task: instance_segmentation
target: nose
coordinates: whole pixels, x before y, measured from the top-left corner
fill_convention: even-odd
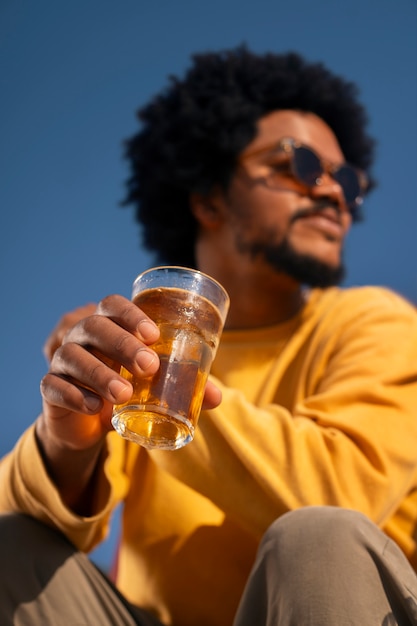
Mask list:
[[[337,204],[341,212],[349,213],[349,211],[341,185],[327,173],[323,173],[317,181],[315,185],[310,189],[310,193],[311,197],[319,199],[328,198],[332,204]]]

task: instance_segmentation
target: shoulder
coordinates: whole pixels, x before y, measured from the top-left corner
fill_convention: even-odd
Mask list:
[[[317,307],[325,310],[329,312],[334,311],[340,312],[345,311],[345,315],[350,316],[358,311],[365,312],[385,314],[396,314],[408,316],[412,319],[417,319],[417,307],[403,296],[392,290],[384,287],[376,286],[364,286],[360,287],[338,288],[337,287],[324,290],[314,290],[312,293],[312,300],[316,302]]]
[[[369,332],[371,327],[377,332],[382,334],[388,331],[394,335],[398,332],[403,338],[407,332],[410,337],[417,337],[417,307],[395,291],[380,286],[363,286],[365,287],[333,288],[322,290],[313,290],[308,307],[310,311],[309,317],[313,318],[317,332],[320,328],[327,336],[337,330],[341,332]]]

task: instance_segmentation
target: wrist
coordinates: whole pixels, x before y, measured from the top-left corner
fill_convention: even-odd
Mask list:
[[[89,448],[85,449],[74,449],[67,445],[65,441],[53,437],[47,428],[42,415],[37,421],[35,427],[35,437],[39,453],[49,477],[57,488],[65,505],[79,515],[90,516],[95,512],[92,510],[93,494],[96,474],[101,463],[100,461],[104,447],[105,438]]]

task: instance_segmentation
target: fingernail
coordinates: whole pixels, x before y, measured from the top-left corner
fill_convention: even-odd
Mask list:
[[[136,361],[140,368],[144,371],[148,370],[156,359],[156,354],[145,349],[140,349],[137,354]]]
[[[156,341],[159,335],[159,330],[157,326],[152,321],[147,319],[144,319],[139,322],[137,329],[138,332],[145,341]]]
[[[87,395],[84,399],[85,406],[86,406],[88,410],[93,412],[97,412],[100,410],[101,406],[101,400],[98,398],[94,396]]]
[[[113,380],[109,382],[108,388],[109,390],[114,399],[117,400],[124,390],[129,388],[129,385],[118,380]]]

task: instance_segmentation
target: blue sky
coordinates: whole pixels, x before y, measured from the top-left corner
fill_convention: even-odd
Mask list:
[[[53,0],[0,0],[0,231],[2,239],[0,266],[2,287],[1,328],[1,357],[3,412],[0,455],[4,455],[41,409],[39,382],[46,370],[41,345],[63,312],[116,291],[129,297],[131,282],[137,274],[154,262],[139,246],[139,234],[130,209],[119,208],[127,169],[122,157],[122,141],[136,130],[135,111],[166,84],[168,75],[184,72],[192,52],[231,47],[245,42],[256,52],[297,50],[313,61],[323,61],[333,70],[356,82],[370,117],[370,130],[378,141],[375,173],[380,185],[365,203],[366,222],[353,229],[346,246],[347,284],[380,284],[393,288],[417,303],[417,189],[417,5],[415,0],[297,0],[288,1],[182,0],[74,0],[65,3]],[[96,554],[99,561],[108,560],[112,541]]]

